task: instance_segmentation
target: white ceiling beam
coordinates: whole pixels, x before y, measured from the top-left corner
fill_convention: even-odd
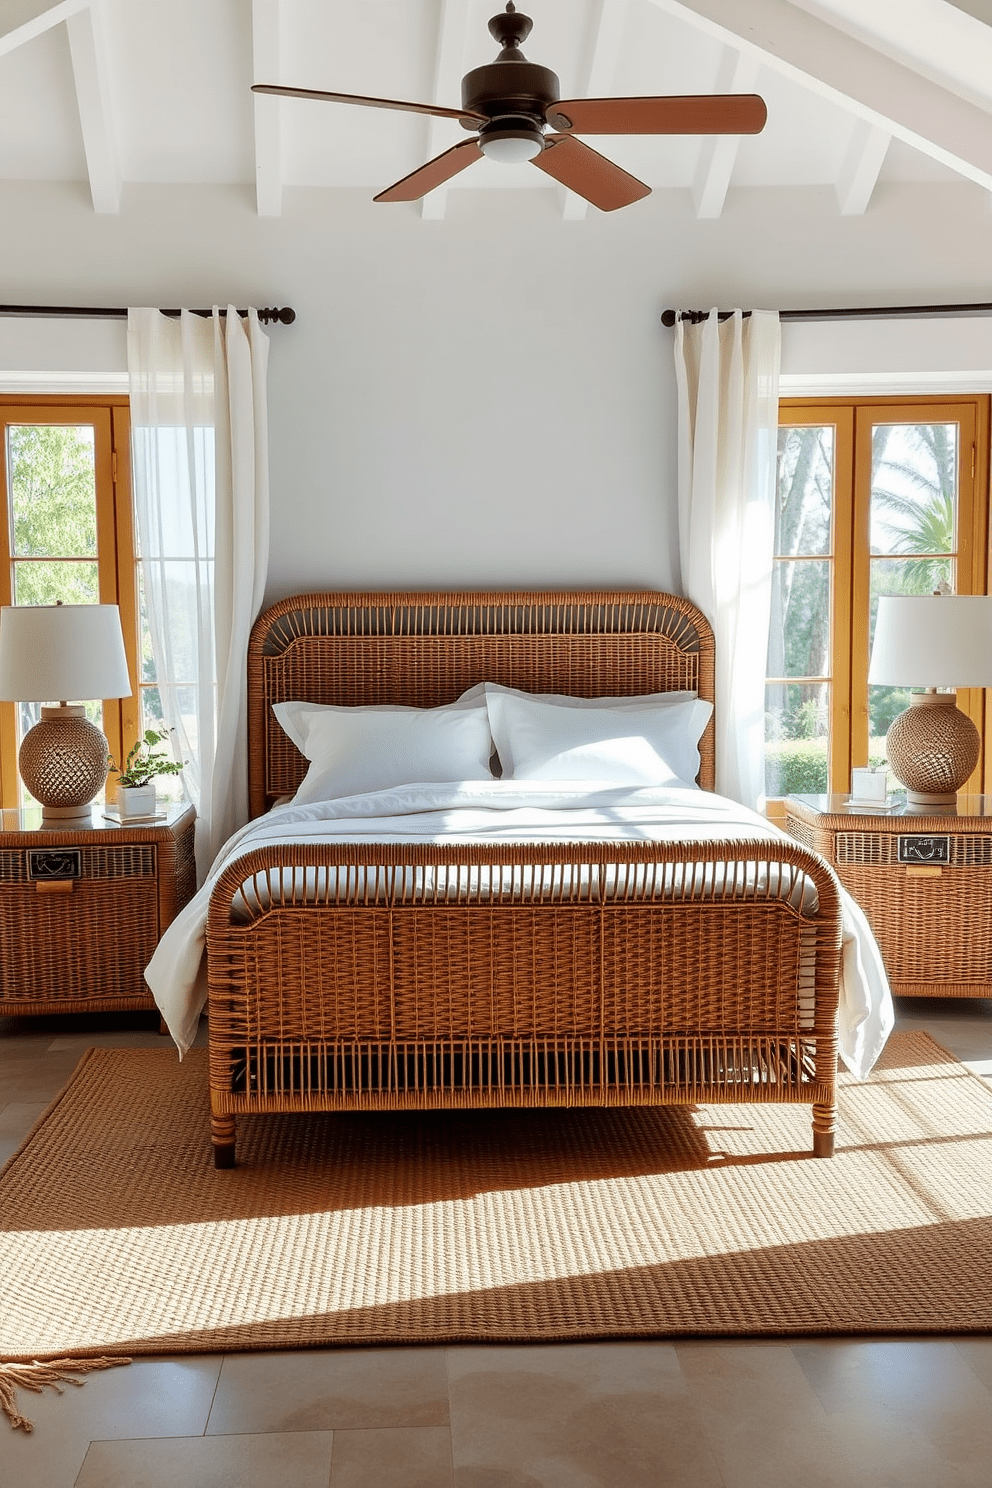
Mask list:
[[[721,216],[739,151],[741,137],[737,135],[715,135],[704,138],[701,145],[692,187],[692,197],[698,219],[716,219]],[[757,54],[752,51],[745,52],[725,46],[714,89],[718,93],[745,93],[754,91],[760,64]]]
[[[68,17],[67,30],[83,144],[94,212],[116,214],[120,208],[122,180],[117,137],[114,126],[104,34],[104,16],[102,0],[92,0],[91,4]]]
[[[762,64],[799,83],[992,192],[992,135],[988,113],[887,56],[783,0],[650,0],[656,7],[730,45],[757,52]]]
[[[575,94],[569,92],[569,97],[597,97],[612,96],[621,46],[626,27],[629,9],[629,0],[596,0],[592,18],[592,40],[583,84]],[[563,187],[563,221],[581,221],[587,216],[589,204],[584,198]]]
[[[88,7],[90,0],[62,0],[54,5],[50,0],[3,0],[0,10],[0,56],[11,52]]]
[[[958,9],[967,13],[986,25],[992,26],[992,6],[988,0],[950,0],[950,3]]]
[[[447,108],[458,108],[461,104],[461,79],[465,69],[465,58],[468,32],[469,0],[439,0],[433,75],[433,102]],[[458,125],[458,135],[453,139],[452,121],[429,117],[427,125],[425,163],[467,137]],[[444,183],[421,198],[420,208],[422,220],[443,220],[447,210],[449,183]]]
[[[256,210],[259,217],[279,217],[282,211],[283,177],[282,154],[282,108],[280,99],[273,95],[253,94],[255,171],[256,175]],[[256,81],[268,81],[281,76],[281,0],[253,0],[251,14],[253,74]]]
[[[866,212],[883,164],[891,138],[889,132],[858,119],[835,185],[841,215],[862,215]]]

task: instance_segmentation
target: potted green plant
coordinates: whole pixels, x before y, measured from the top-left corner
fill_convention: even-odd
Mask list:
[[[156,796],[155,776],[181,773],[183,765],[156,747],[167,741],[170,730],[158,731],[149,728],[129,752],[123,766],[119,767],[111,758],[109,770],[117,775],[117,808],[121,820],[153,816],[155,812]]]

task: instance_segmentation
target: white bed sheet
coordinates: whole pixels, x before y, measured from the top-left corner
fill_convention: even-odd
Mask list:
[[[491,781],[415,784],[305,806],[281,805],[239,831],[224,846],[201,889],[167,929],[144,975],[181,1056],[191,1046],[206,999],[205,930],[211,891],[216,878],[233,859],[258,847],[310,841],[335,842],[519,843],[565,841],[716,841],[729,838],[763,842],[786,835],[764,818],[730,799],[689,787],[619,787],[600,782]],[[842,888],[843,946],[838,1035],[840,1054],[847,1068],[858,1078],[867,1078],[895,1021],[892,1000],[880,952],[862,911]]]

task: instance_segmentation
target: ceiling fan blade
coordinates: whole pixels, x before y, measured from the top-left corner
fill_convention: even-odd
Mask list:
[[[459,143],[403,178],[373,198],[377,202],[400,202],[420,199],[431,190],[442,184],[483,156],[475,138]]]
[[[348,94],[278,85],[267,85],[253,84],[251,91],[262,94],[328,101],[410,112],[437,117],[467,121],[470,128],[477,122],[484,122],[486,116],[464,109],[450,109],[437,105],[421,104],[391,100],[368,96]]]
[[[611,211],[629,204],[650,194],[650,188],[581,141],[568,136],[556,135],[546,137],[545,150],[530,162],[603,211]]]
[[[579,134],[753,134],[761,131],[768,116],[763,98],[754,94],[680,96],[566,100],[548,106],[545,117],[553,129]]]

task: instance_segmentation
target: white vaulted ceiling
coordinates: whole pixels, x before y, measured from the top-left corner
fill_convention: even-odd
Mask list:
[[[260,216],[279,216],[287,187],[360,188],[371,196],[466,136],[457,122],[345,105],[255,96],[251,82],[278,83],[459,107],[461,75],[497,55],[486,21],[503,4],[490,0],[60,0],[4,0],[0,7],[0,180],[83,183],[97,213],[122,211],[129,184],[241,184],[251,191]],[[597,138],[595,147],[653,187],[689,190],[700,218],[719,218],[730,188],[833,186],[838,214],[864,213],[880,181],[966,180],[992,193],[992,0],[949,0],[520,0],[535,25],[524,54],[556,70],[566,97],[758,91],[767,100],[768,122],[763,134],[747,138]],[[481,161],[412,210],[440,218],[459,191],[524,187],[556,195],[563,216],[584,216],[586,206],[533,168]]]

